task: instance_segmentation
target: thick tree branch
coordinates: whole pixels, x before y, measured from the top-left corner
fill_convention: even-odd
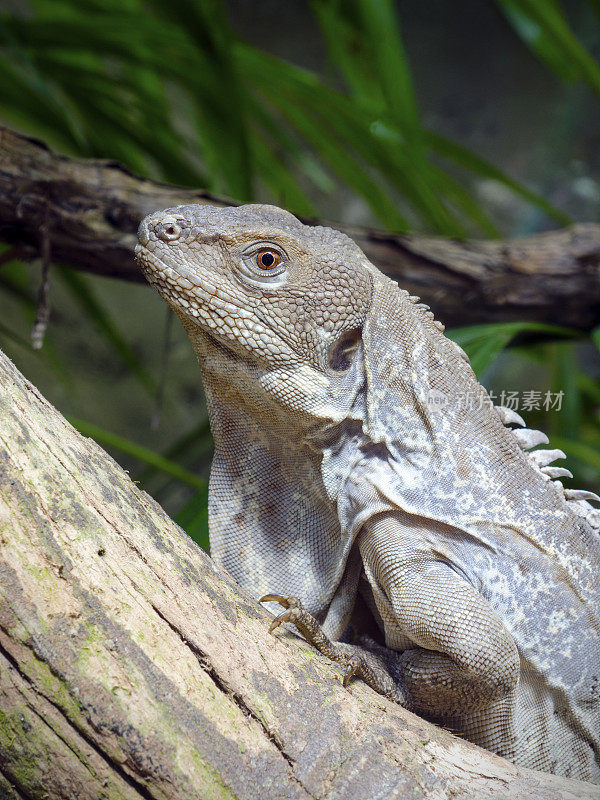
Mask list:
[[[198,800],[205,798],[322,799],[368,797],[457,798],[542,798],[546,800],[592,800],[599,787],[521,769],[414,716],[356,681],[347,691],[335,677],[337,669],[296,636],[282,632],[276,638],[267,635],[268,615],[239,589],[94,442],[79,435],[0,352],[0,795],[8,800],[43,797],[52,800]]]
[[[600,324],[600,224],[579,224],[571,228],[512,241],[454,241],[437,237],[396,235],[365,229],[347,229],[374,263],[414,294],[420,295],[446,324],[452,325],[501,320],[535,320],[588,330]],[[74,268],[131,280],[143,280],[133,259],[134,234],[141,218],[149,212],[184,203],[227,204],[227,199],[211,197],[208,193],[156,183],[136,177],[120,165],[107,162],[76,160],[57,155],[40,143],[0,127],[0,240],[30,248],[30,253],[40,252],[40,228],[48,214],[53,259]]]

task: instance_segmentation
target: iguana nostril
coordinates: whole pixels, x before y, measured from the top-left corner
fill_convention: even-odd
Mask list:
[[[172,219],[164,219],[153,226],[157,237],[163,241],[167,241],[168,242],[177,240],[181,233],[181,229],[180,225]]]

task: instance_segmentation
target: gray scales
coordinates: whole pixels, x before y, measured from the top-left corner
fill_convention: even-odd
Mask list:
[[[542,432],[528,430],[516,412],[492,404],[460,348],[446,337],[430,311],[375,268],[348,237],[330,228],[306,226],[286,211],[265,204],[224,208],[190,204],[150,215],[141,223],[136,254],[146,277],[178,315],[199,357],[216,450],[210,478],[209,521],[212,557],[256,597],[267,596],[287,609],[273,623],[292,622],[321,651],[344,666],[346,682],[354,674],[408,708],[521,765],[600,783],[600,512],[589,503],[596,495],[564,488],[559,479],[571,473],[552,464],[562,451],[533,448],[548,441]]]

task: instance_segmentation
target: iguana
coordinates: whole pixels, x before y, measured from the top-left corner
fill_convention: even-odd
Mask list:
[[[589,503],[596,495],[564,488],[559,478],[571,476],[566,469],[550,466],[563,452],[530,448],[549,442],[543,432],[528,430],[516,412],[492,404],[460,348],[447,337],[429,309],[377,270],[349,237],[329,228],[304,225],[289,213],[272,206],[217,207],[188,204],[152,214],[140,224],[137,257],[146,276],[180,318],[200,360],[216,451],[210,477],[209,520],[212,557],[258,598],[277,602],[286,609],[273,623],[292,622],[319,650],[345,666],[345,683],[353,674],[412,710],[521,765],[600,783],[600,513]]]

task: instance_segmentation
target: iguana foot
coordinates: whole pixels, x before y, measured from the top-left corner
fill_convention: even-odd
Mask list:
[[[402,705],[406,705],[405,693],[401,688],[397,666],[400,662],[401,654],[380,646],[370,640],[363,640],[368,647],[333,641],[326,636],[317,620],[305,609],[298,597],[269,594],[261,597],[260,602],[275,601],[287,609],[277,616],[270,625],[269,632],[272,633],[284,622],[292,623],[301,632],[305,639],[324,655],[345,667],[342,685],[347,686],[353,676],[363,680],[378,692],[389,697]]]

